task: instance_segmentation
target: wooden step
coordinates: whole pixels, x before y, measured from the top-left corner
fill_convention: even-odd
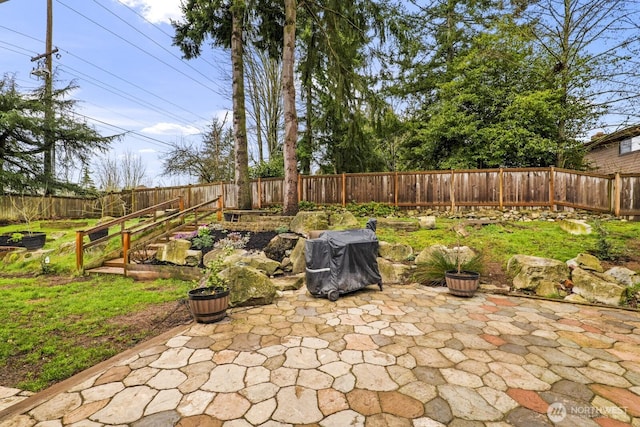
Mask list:
[[[120,275],[124,275],[124,267],[113,267],[103,266],[101,267],[95,268],[87,270],[86,269],[86,273],[93,274],[103,274]]]
[[[110,259],[112,260],[107,260],[103,263],[103,267],[109,267],[124,268],[124,258],[120,257],[122,258]]]

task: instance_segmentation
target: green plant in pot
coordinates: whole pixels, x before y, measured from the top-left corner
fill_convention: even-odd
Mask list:
[[[232,252],[232,248],[227,247],[222,249],[221,253],[207,265],[204,277],[198,282],[198,286],[188,292],[188,301],[189,309],[196,322],[201,323],[212,323],[223,319],[226,315],[226,311],[229,305],[229,296],[230,292],[228,283],[218,275],[225,267],[224,259]]]
[[[420,283],[430,285],[446,285],[451,293],[458,296],[473,296],[479,285],[479,278],[483,268],[482,254],[474,252],[470,249],[466,247],[457,246],[451,249],[444,247],[434,247],[426,260],[417,263],[413,275],[414,280]]]

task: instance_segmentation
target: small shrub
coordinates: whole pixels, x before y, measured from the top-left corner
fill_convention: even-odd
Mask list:
[[[609,238],[609,233],[599,220],[594,222],[594,227],[597,234],[597,240],[594,248],[588,251],[599,259],[605,261],[609,261],[616,260],[620,255]]]
[[[306,201],[301,201],[298,203],[298,207],[300,211],[313,211],[318,209],[318,207],[315,203]]]
[[[397,207],[383,203],[373,202],[362,204],[354,203],[352,202],[347,205],[347,210],[351,211],[355,216],[364,217],[385,217],[398,214],[399,210]]]
[[[470,259],[464,260],[459,257],[457,251],[455,256],[451,256],[448,252],[440,250],[434,250],[428,259],[424,262],[417,263],[413,273],[413,280],[422,284],[443,286],[445,283],[445,273],[448,271],[467,271],[482,272],[484,266],[482,258],[482,254],[476,254]]]
[[[197,249],[202,249],[209,248],[213,247],[214,243],[214,238],[211,234],[211,229],[205,226],[206,227],[200,227],[198,230],[197,236],[192,239],[192,246]]]

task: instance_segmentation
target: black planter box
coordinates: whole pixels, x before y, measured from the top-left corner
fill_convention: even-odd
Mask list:
[[[45,245],[46,239],[46,233],[42,232],[34,232],[30,233],[27,231],[20,231],[10,234],[6,234],[0,235],[0,246],[24,247],[29,250],[33,250],[41,248]],[[13,234],[18,234],[22,234],[22,238],[20,240],[16,241],[12,239]]]

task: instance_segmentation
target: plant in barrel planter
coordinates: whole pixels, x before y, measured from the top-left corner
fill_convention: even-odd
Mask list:
[[[221,254],[208,264],[204,276],[199,282],[197,288],[188,291],[188,303],[189,309],[196,322],[201,323],[212,323],[223,319],[226,315],[226,311],[229,305],[229,298],[230,290],[227,282],[217,274],[225,268],[224,259],[231,251],[225,248]]]
[[[469,248],[457,246],[451,249],[444,248],[436,248],[432,250],[429,257],[424,261],[417,264],[413,274],[414,280],[420,283],[434,285],[446,285],[450,293],[457,296],[470,297],[474,295],[478,287],[480,274],[483,268],[482,255],[474,252]]]

